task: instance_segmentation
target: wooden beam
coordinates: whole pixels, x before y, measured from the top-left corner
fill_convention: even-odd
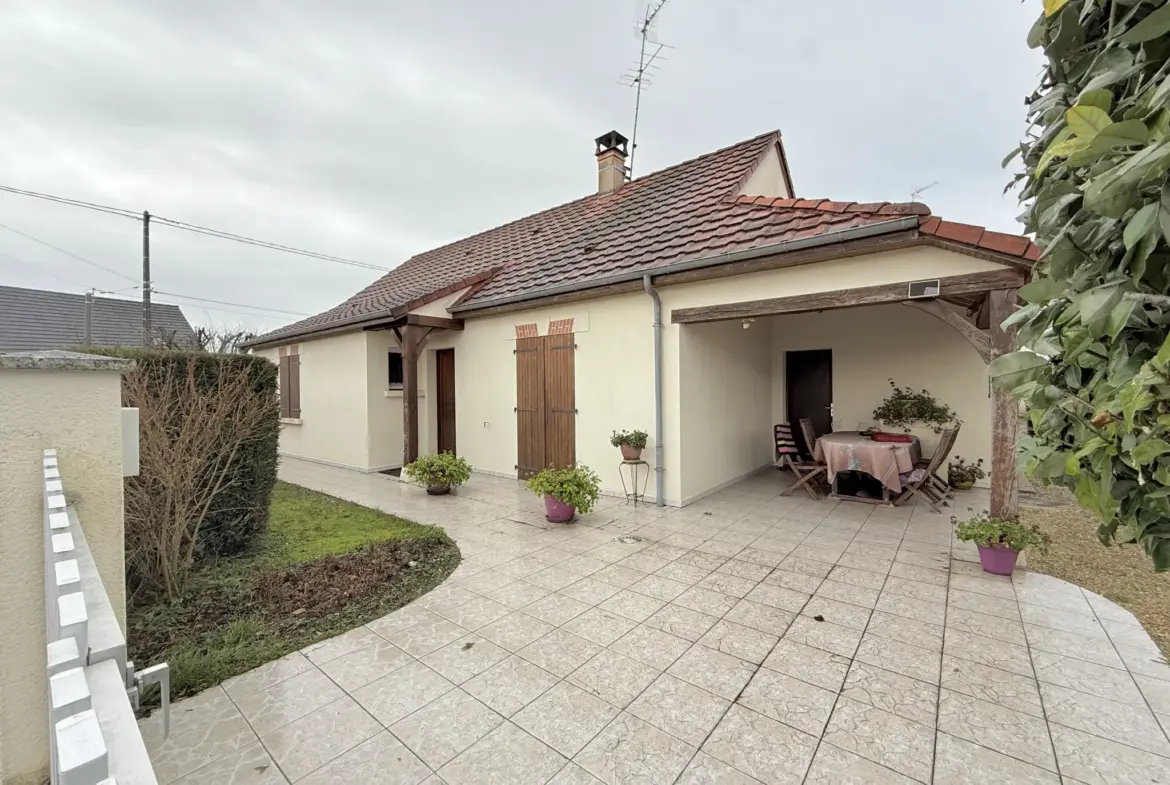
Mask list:
[[[671,316],[672,323],[696,323],[828,310],[905,301],[910,280],[897,283],[822,292],[810,294],[673,310]],[[994,271],[943,277],[939,279],[942,295],[962,294],[1017,287],[1024,283],[1024,274],[1017,270],[1004,268]]]
[[[989,362],[991,358],[990,336],[988,331],[979,329],[976,325],[939,300],[904,300],[903,305],[931,314],[951,326],[965,338],[976,350],[985,362]]]
[[[402,339],[400,345],[403,364],[403,421],[404,443],[403,464],[412,463],[418,456],[419,443],[418,410],[418,369],[419,343],[422,328],[417,325],[407,324],[402,328]]]
[[[417,314],[407,314],[405,318],[408,325],[416,325],[438,329],[457,330],[463,330],[464,326],[463,320],[434,317]]]
[[[992,440],[990,514],[1001,519],[1015,519],[1018,514],[1018,461],[1017,446],[1019,426],[1019,405],[1017,399],[1008,391],[992,387]],[[1002,289],[989,292],[990,341],[992,358],[998,357],[1013,350],[1015,327],[1004,329],[1001,324],[1014,311],[1017,293],[1015,289]]]

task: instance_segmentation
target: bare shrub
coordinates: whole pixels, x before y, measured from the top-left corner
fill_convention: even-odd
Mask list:
[[[215,374],[214,380],[197,382],[196,358],[189,358],[184,362],[146,363],[123,378],[123,395],[126,405],[140,409],[140,476],[128,479],[125,489],[127,573],[135,592],[164,593],[173,600],[179,597],[196,558],[199,532],[216,498],[238,482],[240,459],[251,443],[268,437],[275,399],[254,377],[261,369],[241,366],[236,372]]]

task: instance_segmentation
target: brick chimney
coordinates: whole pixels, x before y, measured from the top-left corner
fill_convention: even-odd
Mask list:
[[[602,135],[595,140],[597,148],[596,155],[598,163],[598,194],[603,195],[615,192],[621,188],[626,181],[626,170],[625,163],[627,155],[627,139],[615,130]]]

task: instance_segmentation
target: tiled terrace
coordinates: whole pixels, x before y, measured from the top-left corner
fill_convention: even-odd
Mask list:
[[[884,508],[778,496],[783,477],[764,473],[683,510],[630,507],[611,499],[580,523],[558,527],[545,522],[537,502],[515,482],[478,476],[455,497],[430,498],[393,480],[286,459],[280,476],[292,482],[447,528],[466,558],[446,583],[410,606],[175,705],[172,738],[162,743],[156,718],[142,723],[161,782],[194,785],[386,783],[392,785],[753,785],[757,783],[1170,783],[1170,670],[1134,617],[1110,602],[1062,581],[1023,571],[1010,581],[981,573],[973,549],[952,541],[949,519],[923,508]]]

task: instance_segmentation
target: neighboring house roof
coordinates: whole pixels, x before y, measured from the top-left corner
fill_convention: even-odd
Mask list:
[[[460,310],[528,297],[569,286],[602,286],[616,275],[649,272],[678,263],[879,225],[917,217],[920,234],[932,234],[956,244],[980,247],[984,229],[937,220],[923,203],[856,203],[740,196],[742,188],[761,160],[774,151],[784,158],[779,132],[772,132],[633,180],[614,193],[591,195],[413,257],[343,303],[327,311],[256,338],[249,345],[268,344],[392,316],[472,285],[458,303]],[[1024,238],[987,232],[987,249],[1023,259],[1036,259],[1039,252]]]
[[[85,330],[85,307],[83,295],[23,288],[0,286],[0,352],[47,350],[79,345],[83,342]],[[137,345],[141,344],[142,304],[134,301],[94,297],[91,314],[91,344],[100,346]],[[152,327],[158,332],[173,334],[179,343],[193,343],[195,333],[177,305],[151,304]]]

